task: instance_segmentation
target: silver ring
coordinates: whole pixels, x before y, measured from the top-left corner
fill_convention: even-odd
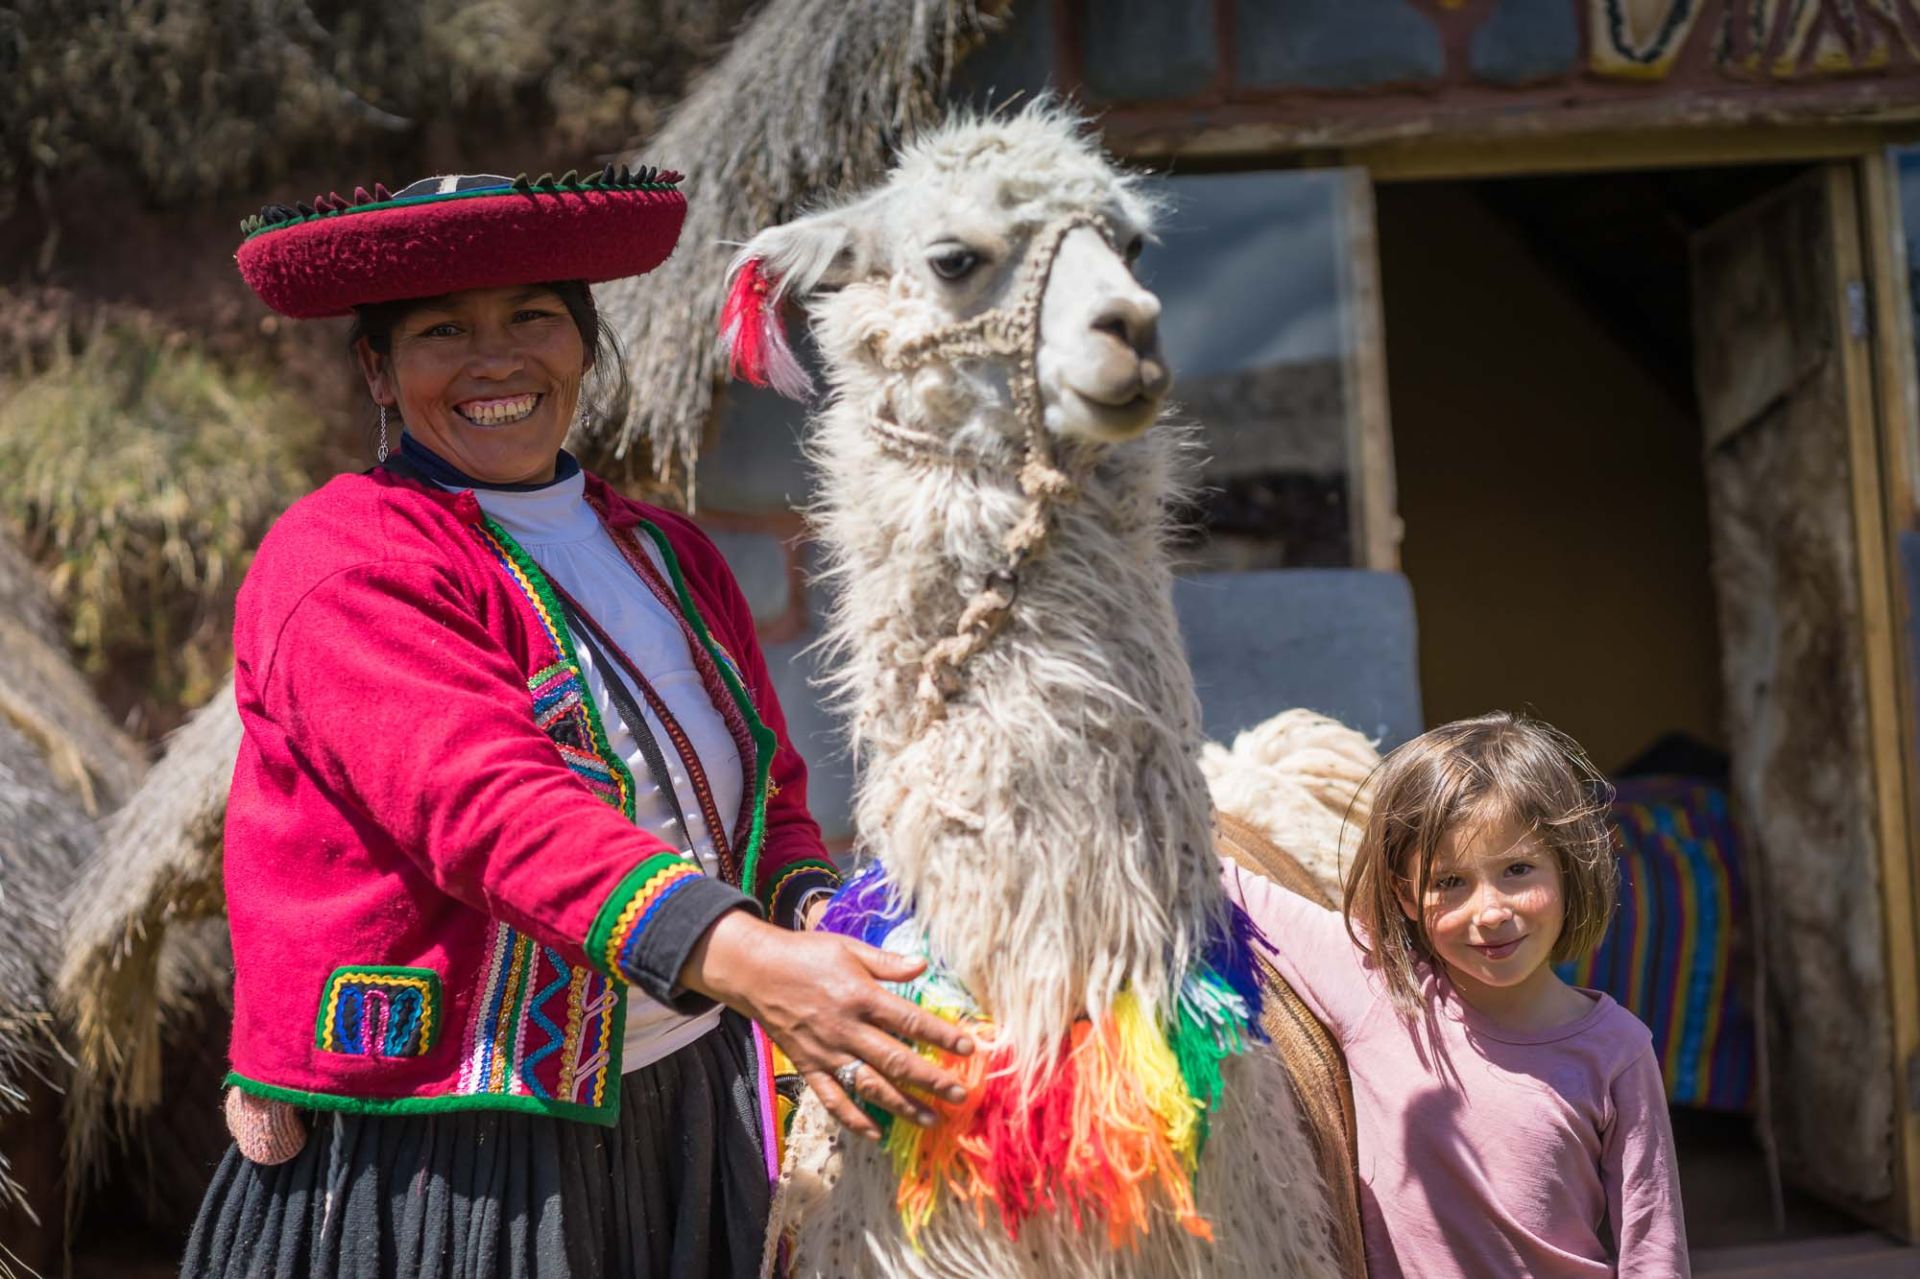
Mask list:
[[[856,1079],[864,1064],[859,1058],[853,1058],[833,1070],[833,1079],[850,1095],[856,1095]]]

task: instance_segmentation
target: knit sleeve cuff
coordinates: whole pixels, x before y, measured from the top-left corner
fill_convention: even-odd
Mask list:
[[[801,910],[807,902],[820,892],[833,893],[841,886],[841,878],[831,863],[816,859],[803,859],[780,867],[765,881],[767,886],[761,897],[768,918],[777,925],[790,929],[799,929]]]
[[[677,1012],[692,1016],[713,1006],[713,1000],[679,986],[678,977],[691,951],[711,925],[730,910],[745,909],[760,915],[760,905],[737,889],[702,873],[696,864],[676,853],[660,853],[645,860],[626,875],[596,915],[587,942],[588,959],[603,972],[626,981]]]

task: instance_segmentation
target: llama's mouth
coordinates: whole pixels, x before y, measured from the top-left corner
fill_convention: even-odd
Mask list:
[[[516,396],[470,400],[453,406],[455,412],[472,424],[484,427],[496,427],[514,424],[531,416],[544,397],[536,392]]]
[[[1087,433],[1108,440],[1123,440],[1139,434],[1152,424],[1158,414],[1163,397],[1141,391],[1121,402],[1110,402],[1092,397],[1071,388],[1065,389],[1072,416],[1087,428]]]

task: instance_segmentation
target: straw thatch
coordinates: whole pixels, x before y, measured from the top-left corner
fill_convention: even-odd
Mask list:
[[[0,398],[0,511],[24,531],[26,549],[49,570],[49,581],[83,668],[110,685],[109,700],[164,728],[213,693],[229,664],[230,601],[254,548],[273,516],[312,485],[325,466],[323,425],[312,409],[258,365],[215,358],[195,339],[155,319],[122,309],[60,337],[45,360]]]
[[[165,755],[131,798],[108,823],[71,900],[56,989],[75,1059],[68,1109],[70,1156],[76,1171],[96,1166],[113,1117],[123,1125],[150,1112],[163,1097],[163,1043],[169,1022],[191,1022],[224,1009],[230,991],[230,966],[224,937],[221,834],[228,788],[239,749],[240,727],[231,681],[168,740]]]
[[[65,651],[52,600],[25,557],[8,536],[0,535],[0,721],[39,752],[54,783],[90,817],[109,811],[131,792],[143,768],[143,757],[130,739],[110,722]]]
[[[88,840],[89,822],[80,804],[58,785],[36,744],[4,720],[0,720],[0,939],[0,1066],[0,1113],[25,1110],[29,1077],[46,1074],[54,1065],[55,1041],[47,996],[49,977],[45,958],[55,952],[60,899],[81,860]],[[26,1199],[11,1177],[10,1150],[0,1141],[0,1201]]]
[[[739,19],[747,0],[631,0],[618,4],[554,4],[547,0],[230,0],[19,0],[0,13],[0,212],[27,191],[50,217],[62,217],[62,185],[71,175],[107,171],[124,194],[177,204],[276,184],[295,164],[319,154],[346,164],[411,161],[434,133],[483,137],[519,129],[540,130],[562,151],[593,150],[647,131]]]
[[[52,957],[57,954],[63,903],[94,837],[94,814],[119,804],[133,789],[144,763],[137,748],[109,722],[62,648],[52,603],[26,558],[6,535],[0,533],[0,1112],[22,1107],[29,1076],[58,1080],[64,1074],[51,1011]],[[0,1202],[20,1194],[9,1177],[8,1153],[0,1148]]]
[[[663,481],[679,472],[691,498],[695,463],[725,360],[715,336],[732,246],[836,191],[878,178],[897,144],[937,117],[943,91],[960,60],[1002,24],[1012,0],[771,0],[706,74],[639,158],[684,171],[691,204],[680,246],[672,258],[652,275],[606,286],[599,302],[632,357],[632,401],[612,440],[594,441],[621,459],[639,441]]]

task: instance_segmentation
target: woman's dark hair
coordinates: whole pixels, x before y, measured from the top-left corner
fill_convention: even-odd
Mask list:
[[[631,389],[623,350],[611,329],[603,324],[588,284],[579,280],[544,282],[534,286],[550,291],[562,302],[580,335],[588,356],[581,387],[578,419],[600,434],[616,430],[625,419]],[[348,338],[350,352],[363,338],[374,352],[384,357],[391,354],[393,332],[410,312],[440,300],[436,298],[410,298],[357,306]]]

